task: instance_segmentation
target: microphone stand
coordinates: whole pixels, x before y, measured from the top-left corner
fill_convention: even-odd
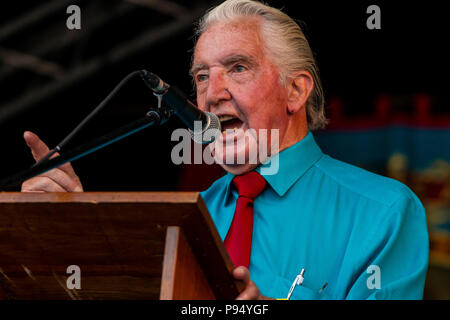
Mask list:
[[[158,126],[166,121],[170,116],[172,112],[171,110],[164,108],[152,108],[144,117],[121,127],[109,133],[97,138],[92,141],[75,148],[61,155],[41,163],[38,163],[28,169],[12,175],[4,179],[0,180],[0,188],[3,188],[16,185],[26,180],[69,162],[76,160],[116,142],[124,138],[151,126]]]

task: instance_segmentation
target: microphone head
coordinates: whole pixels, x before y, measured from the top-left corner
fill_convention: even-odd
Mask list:
[[[201,144],[208,144],[214,141],[221,133],[221,125],[219,119],[215,114],[208,112],[203,112],[206,116],[207,120],[206,124],[204,124],[202,130],[194,131],[190,129],[191,137],[196,143]]]

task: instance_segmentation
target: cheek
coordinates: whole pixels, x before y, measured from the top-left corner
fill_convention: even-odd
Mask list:
[[[277,87],[276,89],[265,92],[261,90],[255,92],[260,92],[255,98],[252,104],[252,108],[248,110],[249,112],[248,118],[253,120],[250,122],[256,122],[253,124],[257,127],[269,129],[274,128],[282,128],[287,120],[287,101],[285,97],[281,93],[280,95],[281,89],[279,92]]]
[[[205,109],[207,108],[206,107],[204,95],[198,92],[197,91],[196,104],[198,108],[199,109],[203,111],[209,111]]]

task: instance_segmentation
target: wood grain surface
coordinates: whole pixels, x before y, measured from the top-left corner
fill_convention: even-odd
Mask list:
[[[242,289],[242,284],[231,277],[232,264],[203,201],[197,192],[105,192],[65,193],[0,193],[0,298],[11,299],[159,299],[166,230],[168,226],[179,226],[215,295],[219,299],[233,299]],[[78,265],[81,270],[81,289],[68,289],[66,283],[70,275],[66,271],[69,265]]]

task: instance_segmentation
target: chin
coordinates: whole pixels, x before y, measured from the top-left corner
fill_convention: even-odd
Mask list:
[[[249,172],[255,169],[258,165],[256,164],[243,164],[237,165],[239,164],[232,165],[220,164],[221,167],[226,171],[234,175],[241,175],[247,172]]]

